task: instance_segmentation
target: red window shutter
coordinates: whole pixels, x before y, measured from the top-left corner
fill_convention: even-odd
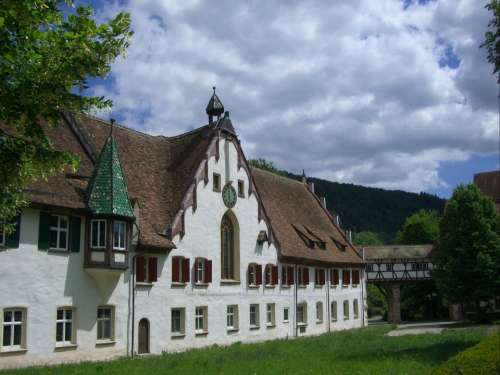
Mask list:
[[[271,266],[272,274],[272,283],[273,285],[277,285],[278,283],[278,266]]]
[[[247,268],[247,285],[251,285],[250,280],[250,276],[252,264],[249,264]]]
[[[324,285],[325,283],[325,271],[324,269],[320,269],[319,272],[319,283],[320,285]]]
[[[315,268],[315,284],[319,284],[320,283],[319,276],[319,269]]]
[[[348,270],[343,270],[343,285],[349,285],[350,283],[350,271]]]
[[[136,259],[136,282],[144,282],[145,280],[145,258],[142,256],[138,256]]]
[[[204,274],[205,278],[204,282],[207,283],[211,283],[212,281],[212,261],[207,259],[205,261],[205,265]]]
[[[182,260],[183,266],[183,270],[182,275],[183,279],[182,282],[189,282],[190,278],[189,271],[190,273],[190,265],[189,267],[190,262],[189,258],[183,258]]]
[[[303,270],[303,279],[304,285],[310,284],[309,283],[309,269],[308,267],[304,267]]]
[[[353,270],[352,272],[352,276],[353,284],[358,285],[359,283],[359,270]]]
[[[157,280],[157,259],[156,257],[152,257],[148,259],[148,268],[149,274],[148,273],[149,280],[147,281],[152,282],[156,282]]]
[[[172,260],[172,282],[180,282],[179,272],[180,270],[180,264],[181,258],[177,257],[173,257]]]
[[[258,264],[260,265],[256,265],[256,283],[257,285],[261,285],[262,283],[262,265]]]
[[[339,273],[337,269],[334,269],[333,272],[333,285],[338,285],[339,283]]]
[[[287,281],[288,285],[293,285],[294,283],[294,270],[292,266],[288,266],[287,269],[288,275],[288,279]]]

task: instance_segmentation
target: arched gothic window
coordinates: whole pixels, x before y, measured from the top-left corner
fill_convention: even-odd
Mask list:
[[[227,279],[232,280],[236,278],[235,271],[236,248],[235,233],[235,229],[232,221],[226,212],[222,219],[221,226],[221,243],[222,279]]]

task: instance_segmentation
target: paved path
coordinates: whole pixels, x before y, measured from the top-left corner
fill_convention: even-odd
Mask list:
[[[453,325],[459,324],[462,322],[450,321],[443,321],[441,322],[429,322],[415,323],[401,324],[397,325],[397,329],[391,331],[386,334],[388,336],[418,335],[419,334],[438,334],[442,332],[446,328],[452,328]]]

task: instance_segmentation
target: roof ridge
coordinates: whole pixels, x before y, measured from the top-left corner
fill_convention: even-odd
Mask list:
[[[251,170],[258,170],[259,172],[263,172],[270,175],[280,178],[281,178],[290,182],[293,182],[301,185],[307,188],[306,184],[305,184],[301,181],[285,176],[263,169],[256,167],[250,165]]]

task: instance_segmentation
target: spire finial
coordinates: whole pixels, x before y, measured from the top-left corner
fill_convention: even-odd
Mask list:
[[[302,171],[302,182],[305,183],[307,182],[307,179],[304,168]]]
[[[212,85],[213,93],[206,108],[206,112],[209,118],[209,123],[212,123],[214,118],[215,117],[216,117],[218,121],[220,117],[224,112],[224,107],[218,96],[215,94],[216,87]]]
[[[113,130],[115,122],[115,119],[114,118],[110,118],[110,124],[111,122],[110,131],[110,136],[114,135],[113,134]]]
[[[213,94],[215,94],[216,86],[212,86],[213,92]]]

